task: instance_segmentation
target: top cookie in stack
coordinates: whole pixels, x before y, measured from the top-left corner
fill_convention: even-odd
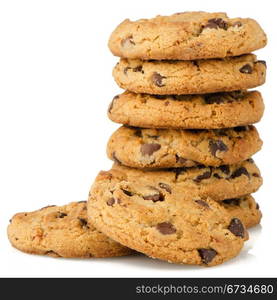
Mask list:
[[[261,148],[262,142],[253,124],[261,119],[264,109],[263,99],[259,92],[246,90],[265,83],[266,64],[250,52],[266,46],[266,36],[257,22],[251,19],[229,18],[223,13],[187,12],[165,17],[161,16],[148,20],[144,19],[133,22],[127,19],[117,27],[110,37],[109,46],[113,54],[122,57],[112,72],[119,87],[128,90],[113,99],[108,111],[109,118],[115,122],[123,124],[110,138],[107,149],[108,156],[116,162],[111,171],[100,173],[91,189],[88,205],[88,215],[93,225],[111,238],[124,245],[153,257],[177,263],[200,264],[212,266],[223,262],[237,255],[248,237],[245,227],[259,223],[261,216],[258,205],[253,201],[242,201],[243,197],[254,199],[249,196],[263,184],[260,172],[250,157]],[[244,212],[237,213],[240,205],[246,206]],[[246,215],[251,217],[251,222],[247,221]]]

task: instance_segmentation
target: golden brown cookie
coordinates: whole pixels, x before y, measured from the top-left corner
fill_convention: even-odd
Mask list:
[[[47,255],[55,257],[108,257],[128,255],[132,253],[131,250],[110,239],[91,225],[87,224],[87,204],[85,200],[80,202],[74,202],[64,206],[49,206],[33,212],[19,213],[13,216],[8,227],[8,236],[11,243],[14,247],[24,252],[34,254]]]
[[[264,105],[261,94],[257,91],[246,91],[200,95],[164,96],[141,94],[137,94],[126,91],[113,99],[108,111],[108,115],[111,120],[117,123],[133,126],[148,128],[204,129],[231,128],[229,127],[243,126],[256,123],[263,117]]]
[[[261,149],[262,142],[255,127],[251,125],[248,126],[238,127],[228,129],[210,130],[192,130],[158,129],[143,129],[136,127],[129,127],[123,126],[114,132],[109,141],[107,147],[107,154],[110,159],[119,161],[124,165],[136,168],[160,168],[183,167],[191,167],[199,165],[213,166],[228,165],[237,163],[247,159]]]
[[[135,21],[125,20],[118,26],[112,34],[109,41],[109,47],[113,54],[117,56],[129,58],[138,58],[146,60],[153,59],[157,60],[168,59],[188,60],[214,58],[222,58],[228,56],[237,56],[243,54],[249,53],[265,46],[267,41],[266,36],[259,24],[254,19],[230,18],[224,13],[190,12],[172,14],[171,16],[160,16],[150,19],[143,19]]]
[[[190,61],[146,61],[126,59],[121,59],[112,72],[116,83],[122,88],[137,93],[142,93],[162,95],[181,94],[200,94],[239,90],[257,87],[265,82],[266,66],[264,61],[258,61],[255,55],[250,54],[237,57],[231,57],[223,59],[217,59]]]
[[[232,165],[223,165],[219,167],[209,167],[201,166],[189,168],[155,169],[136,169],[127,167],[117,164],[115,164],[109,172],[116,178],[120,178],[120,180],[135,183],[140,183],[145,186],[149,187],[150,186],[160,189],[167,189],[172,190],[176,188],[187,198],[202,198],[209,197],[216,201],[220,201],[224,199],[235,198],[241,197],[245,195],[253,193],[258,190],[262,183],[262,178],[259,170],[252,159]],[[151,194],[156,194],[154,189]]]
[[[238,255],[243,246],[243,242],[248,236],[243,224],[238,218],[232,218],[220,204],[210,199],[203,200],[199,198],[192,199],[175,186],[158,185],[143,178],[132,181],[113,170],[108,172],[100,172],[91,189],[88,204],[88,219],[91,224],[115,240],[128,247],[143,253],[151,257],[168,261],[173,263],[190,264],[213,266],[224,262]]]
[[[226,199],[220,202],[221,205],[226,209],[228,213],[231,217],[240,219],[247,229],[248,228],[252,227],[260,223],[262,216],[259,205],[251,195],[248,195],[241,198]]]

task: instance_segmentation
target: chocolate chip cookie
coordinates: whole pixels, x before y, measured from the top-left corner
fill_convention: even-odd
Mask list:
[[[85,200],[80,202],[74,202],[64,206],[49,206],[33,212],[19,213],[13,216],[8,227],[8,236],[11,243],[14,247],[24,252],[35,254],[46,255],[54,257],[106,257],[121,256],[131,254],[131,250],[110,239],[87,222],[87,204]]]
[[[258,122],[262,117],[264,110],[264,104],[261,94],[257,91],[242,91],[201,95],[163,96],[156,95],[138,94],[127,91],[115,97],[109,107],[108,114],[109,118],[114,122],[127,125],[147,128],[151,128],[208,129],[224,128],[242,126]]]
[[[109,47],[113,54],[117,56],[129,58],[139,58],[145,60],[153,59],[158,60],[168,59],[187,60],[214,58],[223,58],[227,56],[237,56],[243,54],[249,53],[265,46],[267,42],[266,35],[258,23],[254,19],[230,18],[224,13],[190,12],[172,14],[171,16],[160,16],[150,19],[143,19],[135,21],[125,20],[118,26],[112,34],[109,41]]]
[[[160,168],[183,167],[191,167],[199,165],[216,166],[234,164],[247,159],[261,149],[262,142],[255,127],[251,125],[227,129],[209,130],[186,130],[164,129],[143,129],[135,127],[130,127],[122,126],[112,135],[108,143],[107,150],[108,157],[113,160],[118,161],[127,166],[138,168]]]
[[[118,170],[112,170],[108,172],[100,172],[91,189],[88,204],[88,219],[90,223],[113,239],[130,248],[143,253],[151,257],[160,259],[175,263],[211,266],[220,264],[238,255],[248,235],[242,222],[237,218],[232,218],[220,204],[210,199],[192,198],[174,185],[164,182],[157,185],[156,180],[152,182],[138,176],[136,182]]]
[[[266,68],[265,62],[257,60],[254,54],[243,55],[243,56],[220,59],[201,60],[191,61],[146,61],[127,59],[121,59],[119,63],[114,67],[113,74],[115,80],[121,88],[137,93],[143,93],[163,95],[176,94],[195,94],[212,93],[226,91],[232,91],[257,87],[265,82]]]
[[[259,205],[251,195],[248,195],[240,198],[236,198],[226,199],[220,202],[221,205],[226,209],[228,213],[232,218],[236,218],[240,219],[247,229],[248,228],[252,227],[260,223],[262,216]]]
[[[259,170],[251,158],[249,160],[233,165],[223,165],[219,167],[206,167],[202,165],[190,168],[153,169],[136,169],[123,166],[116,163],[108,173],[113,177],[118,178],[122,181],[127,181],[135,184],[139,183],[147,188],[150,187],[150,190],[146,189],[148,194],[158,196],[157,190],[179,190],[186,198],[202,198],[209,197],[216,201],[220,201],[224,199],[235,198],[241,197],[245,195],[250,194],[258,190],[262,183],[262,178]]]

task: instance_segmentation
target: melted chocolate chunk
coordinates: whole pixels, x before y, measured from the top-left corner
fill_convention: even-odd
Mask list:
[[[250,176],[246,168],[245,167],[241,167],[237,169],[232,173],[231,178],[233,179],[238,177],[242,175],[246,175],[249,179],[250,177]]]
[[[209,171],[207,171],[202,174],[198,176],[193,180],[198,183],[199,183],[203,180],[205,179],[209,179],[210,178],[212,173],[210,169]]]
[[[228,149],[227,145],[226,145],[220,140],[210,140],[209,143],[209,149],[211,153],[215,158],[216,156],[217,151],[224,152],[228,151]]]
[[[125,194],[130,197],[134,195],[132,192],[122,189],[122,190],[124,193]]]
[[[164,82],[163,84],[163,79],[165,79],[167,78],[163,76],[156,72],[154,72],[152,76],[152,81],[156,86],[161,87],[165,86]]]
[[[141,145],[141,149],[140,150],[143,156],[147,155],[151,156],[154,152],[158,151],[161,147],[161,145],[156,143],[148,143],[150,144],[145,144]]]
[[[164,197],[162,193],[158,192],[160,193],[149,195],[143,196],[144,201],[145,200],[149,200],[154,202],[163,201],[164,201]]]
[[[115,204],[115,199],[113,198],[111,198],[107,200],[106,204],[109,206],[113,206],[114,202]]]
[[[203,263],[207,264],[211,262],[217,254],[217,252],[216,251],[212,249],[207,249],[202,248],[198,249],[198,252],[203,262]]]
[[[241,67],[239,71],[242,73],[247,74],[252,74],[253,70],[252,66],[250,64],[246,64],[242,67]]]
[[[174,234],[176,231],[175,227],[170,223],[168,222],[164,222],[157,224],[156,227],[159,232],[164,235]]]
[[[244,227],[240,220],[237,218],[233,218],[230,223],[228,227],[228,231],[229,230],[236,236],[243,238],[245,233]]]
[[[59,212],[57,217],[59,218],[63,218],[67,216],[67,214],[62,212]]]
[[[208,23],[203,27],[204,29],[208,28],[213,29],[222,29],[226,30],[228,29],[228,25],[227,22],[226,22],[221,18],[215,18],[208,20]]]
[[[227,175],[229,175],[230,171],[230,169],[228,165],[222,165],[218,167],[220,168],[219,169],[224,173]]]
[[[206,208],[210,208],[209,204],[205,201],[201,200],[195,200],[196,203]]]
[[[82,227],[86,227],[89,228],[88,224],[86,219],[82,218],[78,218],[80,223]]]

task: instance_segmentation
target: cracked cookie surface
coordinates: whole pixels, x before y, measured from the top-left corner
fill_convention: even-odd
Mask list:
[[[258,122],[262,117],[264,110],[264,104],[261,94],[257,91],[240,91],[224,93],[217,93],[202,95],[184,95],[178,96],[137,94],[127,91],[115,97],[109,106],[108,115],[111,120],[117,123],[133,126],[148,128],[205,129],[227,128],[252,124]]]
[[[266,68],[265,62],[257,60],[256,56],[251,54],[233,57],[222,59],[199,60],[191,61],[146,61],[126,59],[121,59],[112,72],[116,83],[122,88],[137,93],[142,93],[162,95],[200,94],[239,90],[257,87],[265,82]]]
[[[134,180],[119,170],[113,170],[106,172],[100,172],[91,189],[88,202],[88,221],[94,226],[115,240],[126,246],[152,257],[175,263],[203,265],[210,266],[220,264],[238,255],[243,245],[244,241],[248,236],[243,224],[238,218],[231,217],[223,207],[214,200],[188,197],[184,191],[166,181],[159,184],[143,177],[138,177]]]
[[[122,126],[111,136],[107,146],[107,153],[109,158],[115,161],[119,161],[124,165],[136,168],[160,168],[183,167],[191,167],[199,165],[213,166],[228,165],[244,161],[261,149],[262,142],[255,127],[251,125],[247,126],[231,128],[230,129],[210,130],[185,130],[163,129],[145,129]]]
[[[190,12],[172,14],[171,16],[160,16],[150,19],[143,19],[135,21],[131,21],[127,19],[117,26],[110,38],[109,43],[109,47],[113,54],[117,56],[129,58],[139,58],[145,60],[153,59],[157,60],[168,59],[188,60],[214,58],[222,58],[228,56],[237,56],[243,54],[249,53],[265,46],[267,42],[266,35],[260,26],[255,20],[247,18],[230,18],[224,13]]]
[[[91,225],[87,224],[87,201],[73,202],[64,206],[49,206],[36,211],[31,212],[19,213],[13,216],[8,227],[8,236],[11,243],[14,247],[24,252],[35,254],[46,255],[54,257],[108,257],[128,255],[132,253],[131,250],[110,239]]]

